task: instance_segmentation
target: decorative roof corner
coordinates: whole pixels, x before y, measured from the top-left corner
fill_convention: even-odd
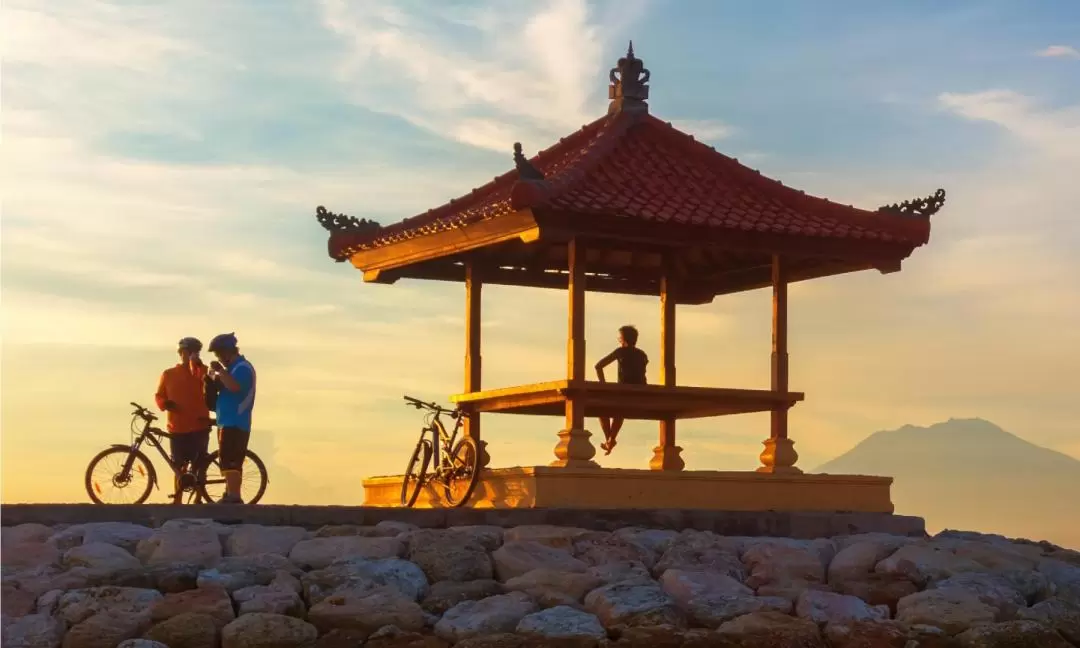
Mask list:
[[[531,181],[541,181],[545,180],[544,174],[534,167],[524,155],[521,143],[515,142],[513,146],[514,151],[513,156],[517,173],[520,180]]]
[[[649,87],[650,71],[645,68],[642,60],[635,57],[632,41],[630,41],[627,54],[618,60],[616,67],[612,68],[609,73],[609,97],[610,101],[608,113],[612,114],[622,111],[633,111],[648,112],[647,100],[649,95]]]
[[[877,212],[910,218],[919,218],[928,219],[939,211],[945,202],[946,194],[945,189],[939,189],[933,194],[925,198],[918,198],[880,207]]]
[[[382,228],[378,222],[335,213],[329,211],[323,206],[318,206],[316,210],[316,217],[322,227],[332,233],[337,232],[373,232]]]

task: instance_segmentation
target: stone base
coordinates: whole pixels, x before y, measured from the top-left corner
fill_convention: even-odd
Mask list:
[[[591,468],[583,469],[540,466],[485,469],[468,506],[478,508],[655,509],[685,509],[743,511],[802,511],[892,513],[894,509],[890,496],[892,478],[848,475],[774,474],[754,472],[672,471]],[[399,507],[402,476],[385,476],[363,480],[366,507]],[[414,506],[438,508],[445,506],[441,493],[426,486]]]

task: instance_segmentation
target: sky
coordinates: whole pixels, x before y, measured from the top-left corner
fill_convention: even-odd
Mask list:
[[[608,73],[631,40],[651,73],[651,112],[772,177],[821,197],[869,208],[947,189],[947,204],[933,219],[932,239],[891,276],[868,272],[793,285],[789,295],[791,386],[807,395],[791,412],[791,434],[806,469],[841,454],[873,431],[967,417],[985,418],[1032,442],[1080,458],[1075,402],[1080,383],[1080,255],[1080,4],[1047,0],[868,3],[855,1],[585,0],[370,1],[128,2],[7,0],[3,6],[2,133],[2,411],[2,501],[85,501],[81,477],[89,459],[108,444],[128,441],[129,400],[150,404],[160,371],[174,363],[177,339],[234,331],[260,376],[252,446],[271,466],[266,502],[359,504],[365,476],[401,473],[422,423],[401,394],[442,401],[462,389],[464,288],[456,284],[413,282],[366,286],[352,265],[332,262],[313,212],[319,206],[388,224],[440,205],[510,169],[515,140],[532,154],[605,113]],[[678,371],[683,385],[768,388],[771,296],[764,289],[678,310]],[[558,291],[488,287],[484,294],[484,388],[557,379],[564,370],[566,296]],[[768,434],[768,415],[747,415],[679,424],[687,469],[751,470]],[[596,359],[614,347],[618,325],[635,323],[645,351],[658,357],[659,303],[650,297],[588,296],[587,354]],[[494,466],[547,464],[562,420],[491,415],[482,424]],[[656,424],[629,423],[605,466],[645,468],[656,440]]]

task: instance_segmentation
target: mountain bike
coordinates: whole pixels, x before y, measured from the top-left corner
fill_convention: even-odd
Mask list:
[[[143,504],[148,498],[152,490],[158,487],[158,479],[153,463],[141,449],[145,444],[156,449],[174,474],[180,472],[179,488],[189,503],[211,503],[219,500],[210,491],[224,491],[225,480],[221,470],[218,451],[209,452],[194,466],[174,463],[170,454],[164,447],[161,440],[171,438],[173,435],[153,426],[158,417],[148,409],[132,401],[134,409],[131,425],[132,442],[128,445],[114,444],[91,459],[85,474],[85,487],[91,500],[98,504]],[[248,449],[243,466],[242,499],[247,504],[256,504],[265,493],[268,477],[265,465],[255,453]]]
[[[432,483],[440,485],[447,504],[453,507],[463,506],[472,495],[479,477],[479,454],[477,442],[469,436],[458,437],[465,415],[458,409],[446,409],[434,403],[426,403],[410,396],[404,396],[406,403],[418,409],[427,409],[424,426],[405,473],[402,484],[401,503],[403,507],[413,507],[423,486]],[[455,420],[452,433],[448,433],[440,417],[444,414]],[[428,469],[434,457],[434,468],[429,474]]]

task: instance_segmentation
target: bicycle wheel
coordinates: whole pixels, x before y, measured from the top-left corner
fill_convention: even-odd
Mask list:
[[[406,508],[411,507],[415,504],[423,484],[425,475],[433,453],[431,442],[426,439],[421,438],[416,445],[403,478],[401,494],[401,505]]]
[[[446,476],[444,487],[444,492],[447,503],[453,507],[463,506],[471,496],[477,484],[479,475],[479,453],[476,441],[470,437],[463,437],[455,445],[448,459],[450,471]]]
[[[225,477],[220,465],[220,458],[219,451],[213,451],[205,458],[198,473],[196,487],[198,494],[197,503],[213,503],[219,501],[225,492]],[[268,473],[263,461],[250,449],[245,452],[245,459],[241,469],[242,473],[241,482],[241,500],[246,504],[257,504],[264,494],[268,483]]]
[[[85,475],[85,487],[90,498],[95,504],[142,504],[147,500],[156,480],[155,470],[149,458],[141,452],[136,451],[133,457],[130,448],[108,448],[94,457],[88,465]],[[125,472],[124,468],[131,457],[130,469]]]

